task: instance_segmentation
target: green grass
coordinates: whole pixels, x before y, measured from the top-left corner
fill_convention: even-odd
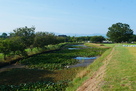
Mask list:
[[[103,86],[103,90],[106,91],[128,91],[132,90],[132,91],[136,90],[136,65],[135,67],[136,63],[136,55],[135,57],[136,52],[136,48],[134,47],[127,47],[117,46],[119,47],[115,47],[115,50],[113,56],[112,54],[112,59],[110,61],[109,66],[108,64],[106,75],[104,80],[105,84]]]
[[[4,54],[0,53],[0,62],[4,61],[3,60],[3,55]]]
[[[117,44],[114,43],[110,43],[112,44],[108,43],[110,44],[106,43],[103,43],[104,46],[111,47],[113,47]]]
[[[96,72],[99,68],[100,67],[104,64],[102,63],[105,58],[105,57],[109,55],[112,49],[109,49],[101,55],[102,56],[97,59],[91,64],[86,68],[78,74],[77,75],[75,79],[74,77],[74,79],[70,85],[68,85],[70,86],[66,88],[66,91],[76,91],[76,90],[80,85],[81,87],[81,84],[92,76],[94,72]]]

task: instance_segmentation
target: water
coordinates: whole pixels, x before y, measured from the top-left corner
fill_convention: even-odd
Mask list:
[[[77,57],[73,59],[82,60],[87,60],[92,59],[96,59],[96,57]]]
[[[79,47],[77,46],[82,47],[87,47],[84,45],[71,45],[71,46],[75,47]],[[80,49],[82,48],[69,48],[67,49],[72,50]]]
[[[85,45],[73,45],[71,46],[76,46],[87,47]]]
[[[99,57],[75,57],[77,58],[73,58],[79,60],[77,64],[68,66],[69,68],[78,67],[85,67],[89,65],[94,62],[94,60],[98,58]]]
[[[67,48],[70,50],[81,49],[79,48]]]

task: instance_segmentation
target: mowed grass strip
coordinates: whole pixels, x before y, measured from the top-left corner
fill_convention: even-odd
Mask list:
[[[136,55],[135,57],[136,51],[136,47],[128,47],[116,46],[115,49],[114,54],[113,54],[109,64],[108,63],[106,74],[104,80],[103,90],[106,91],[132,91],[130,90],[135,91],[136,89]]]

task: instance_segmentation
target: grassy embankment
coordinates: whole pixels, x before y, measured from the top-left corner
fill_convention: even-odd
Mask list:
[[[132,91],[130,90],[135,91],[136,89],[136,65],[135,67],[136,63],[136,47],[122,47],[121,45],[116,47],[115,48],[114,55],[112,55],[112,59],[111,59],[109,64],[108,64],[106,73],[104,81],[106,83],[104,84],[102,89],[105,91]]]
[[[37,56],[22,60],[21,63],[27,65],[28,69],[27,68],[23,69],[11,69],[7,71],[3,72],[0,73],[0,79],[1,89],[6,91],[6,89],[9,90],[9,89],[20,90],[29,89],[34,90],[38,89],[46,91],[56,91],[54,90],[60,91],[64,91],[65,88],[69,82],[69,81],[73,80],[73,79],[77,73],[85,68],[80,67],[78,68],[73,68],[67,69],[63,67],[66,65],[72,64],[78,61],[72,58],[79,56],[93,56],[100,55],[107,49],[97,48],[84,48],[76,50],[68,50],[67,48],[65,49],[60,51],[52,52],[54,53],[42,54]],[[24,84],[22,85],[19,84]],[[59,85],[58,83],[59,81]]]
[[[110,49],[109,49],[100,56],[102,57],[100,57],[93,62],[93,63],[83,70],[76,75],[76,77],[71,83],[67,89],[66,87],[66,91],[76,91],[76,90],[80,85],[81,87],[81,84],[92,76],[94,72],[95,72],[104,64],[102,63],[105,58],[109,53],[110,55],[110,53],[112,49],[111,47]],[[86,43],[88,44],[85,44],[91,47],[95,47],[93,46],[97,47],[96,46],[99,48],[109,48],[109,46],[108,45],[113,46],[115,45],[113,44],[108,44],[106,45],[108,46],[105,46],[102,44]]]
[[[136,89],[136,57],[136,47],[123,47],[122,44],[116,44],[116,45],[113,52],[112,57],[110,60],[109,64],[107,65],[105,75],[103,81],[103,85],[101,87],[102,91],[135,91]],[[77,76],[71,84],[70,87],[67,88],[67,91],[76,91],[77,88],[85,81],[90,78],[95,71],[96,71],[103,65],[102,62],[107,55],[110,54],[111,50],[112,49],[109,49],[99,58],[92,64],[89,66],[83,71],[77,75]],[[112,45],[110,44],[110,46],[113,46],[114,46],[114,44]],[[107,43],[106,46],[109,46]],[[132,45],[130,44],[125,44],[128,45]]]

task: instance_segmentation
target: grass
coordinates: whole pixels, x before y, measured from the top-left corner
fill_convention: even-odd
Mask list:
[[[3,59],[3,55],[4,54],[0,53],[0,62],[2,62],[4,58]]]
[[[76,79],[75,77],[74,79],[69,86],[69,87],[66,88],[66,91],[76,91],[76,90],[80,85],[81,87],[81,84],[92,76],[94,72],[96,72],[99,68],[100,67],[104,64],[102,63],[105,58],[105,57],[109,55],[112,49],[109,49],[100,56],[102,57],[100,57],[93,62],[93,63],[83,70],[76,75]],[[90,45],[92,44],[87,44]]]
[[[113,43],[108,43],[110,44],[107,43],[103,43],[104,46],[111,47],[113,47],[117,44]]]
[[[136,65],[135,67],[136,63],[136,47],[123,47],[122,44],[106,44],[106,46],[111,47],[112,47],[113,45],[114,49],[112,56],[112,59],[111,57],[110,62],[107,66],[106,69],[107,69],[105,74],[104,79],[102,86],[102,91],[134,91],[136,90]],[[97,71],[103,64],[103,60],[105,59],[108,54],[110,54],[112,48],[108,50],[101,56],[101,57],[94,61],[94,63],[93,63],[85,69],[79,73],[78,73],[76,77],[66,90],[67,91],[76,91],[78,87],[82,85],[83,81],[84,82],[91,77],[93,73]],[[129,45],[133,45],[131,44],[126,44]]]
[[[109,44],[97,43],[85,43],[85,45],[92,47],[105,48],[109,48],[113,46],[106,46],[111,44]],[[113,45],[113,44],[112,43],[112,45]]]
[[[136,55],[136,47],[127,47],[117,46],[119,47],[115,47],[114,55],[112,55],[112,58],[108,66],[107,67],[106,75],[104,80],[105,84],[103,86],[103,90],[106,91],[128,91],[132,90],[132,91],[136,90],[136,65],[135,67],[136,63],[136,58],[135,53]]]

